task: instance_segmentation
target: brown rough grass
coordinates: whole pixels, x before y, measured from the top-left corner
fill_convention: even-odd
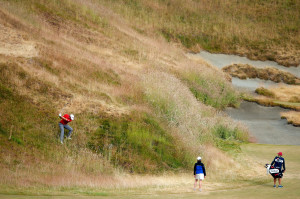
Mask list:
[[[281,114],[281,118],[287,119],[287,120],[289,124],[293,124],[295,126],[300,126],[300,112],[298,111],[291,111],[287,112],[282,112]]]
[[[85,149],[88,140],[86,135],[96,130],[98,126],[97,119],[103,113],[116,116],[125,115],[131,111],[153,111],[144,100],[145,93],[154,93],[164,99],[172,101],[175,108],[171,110],[174,117],[169,122],[170,128],[175,130],[174,134],[196,154],[206,154],[208,165],[215,169],[223,165],[235,167],[234,160],[228,155],[212,146],[201,146],[194,148],[191,143],[199,144],[194,138],[199,138],[202,132],[209,138],[210,128],[217,123],[222,123],[226,126],[233,128],[239,125],[222,115],[212,108],[199,103],[193,96],[186,85],[179,80],[174,74],[180,75],[182,71],[187,70],[191,71],[198,67],[203,73],[216,74],[216,78],[225,79],[220,71],[208,69],[206,65],[187,59],[185,52],[176,46],[167,42],[159,36],[154,35],[146,36],[135,30],[128,22],[108,8],[93,1],[50,1],[49,7],[57,10],[67,2],[66,12],[71,12],[71,8],[74,2],[82,9],[75,13],[75,19],[49,12],[45,12],[41,6],[38,11],[32,8],[49,1],[31,1],[34,5],[28,7],[20,1],[10,2],[0,1],[0,28],[0,38],[5,38],[4,43],[0,48],[1,77],[8,77],[4,80],[14,88],[15,92],[25,97],[34,106],[41,109],[45,106],[52,107],[58,115],[67,102],[71,102],[62,111],[75,113],[76,117],[82,119],[73,122],[74,136],[71,142],[63,146],[50,142],[48,147],[49,151],[41,151],[45,145],[35,146],[34,141],[25,146],[14,145],[4,139],[5,146],[1,147],[0,168],[0,184],[25,187],[38,186],[132,187],[136,186],[151,185],[157,183],[157,178],[150,177],[142,182],[138,177],[128,175],[119,168],[115,168],[100,154],[94,154]],[[46,126],[40,123],[38,127],[52,140],[57,130],[57,124]],[[163,179],[161,184],[170,184],[178,177]],[[106,19],[107,23],[95,23],[92,19]],[[141,79],[150,85],[144,88],[141,83]],[[212,88],[211,93],[218,93],[219,88]],[[16,130],[15,134],[21,135],[22,131]],[[149,67],[154,73],[147,74]],[[35,48],[26,48],[30,45]],[[20,51],[16,46],[21,46]],[[23,138],[28,135],[23,133]],[[190,137],[186,135],[195,135]]]
[[[300,84],[300,79],[288,72],[282,71],[278,69],[270,67],[262,68],[264,69],[254,67],[250,65],[246,64],[235,64],[224,67],[222,70],[227,73],[234,77],[237,77],[241,79],[253,78],[257,78],[265,80],[270,80],[274,82],[278,83],[282,82],[287,84],[298,85]]]

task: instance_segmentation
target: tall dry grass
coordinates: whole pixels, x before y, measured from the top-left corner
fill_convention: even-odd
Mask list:
[[[299,112],[295,111],[290,111],[286,112],[282,112],[281,114],[281,118],[283,119],[286,119],[289,124],[293,124],[295,126],[300,126],[300,112],[298,111]]]
[[[299,58],[299,35],[299,2],[295,1],[289,2],[285,1],[277,2],[245,1],[241,2],[231,1],[184,1],[177,0],[161,1],[129,1],[119,0],[113,2],[109,1],[105,1],[105,5],[111,7],[131,22],[141,32],[147,34],[155,34],[159,31],[168,41],[178,41],[188,48],[197,51],[200,49],[205,49],[209,51],[242,54],[254,59],[265,59],[274,60],[285,65],[299,65]]]
[[[0,135],[5,147],[1,153],[1,168],[2,184],[17,186],[43,186],[130,187],[155,184],[156,178],[150,177],[141,184],[139,177],[128,175],[120,168],[112,168],[112,164],[107,161],[107,157],[102,154],[96,154],[86,149],[87,143],[100,124],[98,119],[105,114],[116,117],[125,116],[132,111],[148,112],[157,114],[157,118],[163,121],[169,128],[168,132],[184,146],[191,165],[199,154],[204,156],[209,168],[216,171],[222,164],[233,168],[235,164],[233,158],[216,148],[213,133],[216,124],[221,124],[231,131],[242,128],[237,124],[231,121],[213,108],[199,102],[190,91],[189,85],[185,80],[203,75],[209,86],[206,91],[213,90],[212,99],[222,98],[232,91],[220,73],[213,70],[207,73],[208,68],[188,59],[179,48],[165,41],[154,33],[149,35],[136,24],[130,23],[98,1],[48,1],[31,0],[27,1],[1,2],[2,18],[0,22],[17,34],[21,34],[23,38],[13,41],[17,43],[26,39],[33,43],[38,51],[38,57],[29,58],[0,55],[1,65],[1,91],[11,89],[21,97],[19,102],[12,97],[6,97],[3,105],[13,104],[17,110],[0,108],[1,113],[11,116],[20,127],[16,129],[15,140],[7,141],[7,129],[12,128],[6,119],[1,118]],[[74,129],[73,139],[64,146],[58,146],[58,114],[67,102],[71,102],[62,111],[68,113],[75,113],[76,120],[70,124]],[[162,179],[161,184],[167,184],[178,177]],[[205,75],[216,73],[220,81]],[[152,69],[140,77],[148,67]],[[146,30],[152,21],[146,21]],[[126,180],[120,180],[119,176],[125,176]],[[20,152],[29,149],[24,155]]]
[[[211,150],[206,151],[204,147],[208,144],[214,144],[215,135],[212,133],[213,129],[216,125],[223,125],[230,129],[240,128],[240,126],[229,119],[224,117],[211,107],[205,105],[196,100],[196,99],[186,85],[185,85],[178,79],[174,76],[161,71],[150,71],[144,75],[142,79],[146,96],[148,101],[155,109],[159,117],[167,121],[169,126],[172,130],[171,134],[181,142],[182,146],[188,149],[187,151],[191,153],[191,157],[195,157],[200,154],[208,159],[212,157],[206,154]],[[241,140],[247,140],[247,134],[241,137]],[[218,154],[222,156],[222,153]]]

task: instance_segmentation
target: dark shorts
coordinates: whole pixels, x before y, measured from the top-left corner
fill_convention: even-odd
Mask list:
[[[281,170],[279,168],[279,173],[275,174],[272,174],[273,178],[282,178],[283,176],[283,174]]]

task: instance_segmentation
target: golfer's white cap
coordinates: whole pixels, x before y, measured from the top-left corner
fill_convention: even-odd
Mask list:
[[[201,160],[201,159],[200,155],[198,158],[197,156],[197,160]]]
[[[71,120],[74,120],[74,115],[72,113],[70,116]]]

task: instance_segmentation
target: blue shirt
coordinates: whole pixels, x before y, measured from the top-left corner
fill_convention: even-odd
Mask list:
[[[284,171],[285,169],[285,161],[283,157],[277,156],[276,156],[272,162],[271,165],[275,164],[274,165],[274,167],[281,170],[282,166]]]
[[[194,175],[199,174],[204,174],[205,177],[206,175],[206,173],[204,164],[200,162],[196,162],[198,163],[195,163],[194,168]]]

